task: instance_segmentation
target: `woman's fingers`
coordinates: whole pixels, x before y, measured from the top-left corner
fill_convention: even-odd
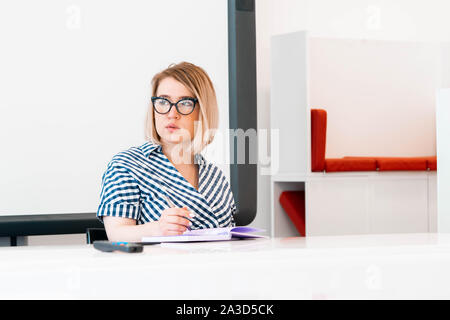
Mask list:
[[[171,208],[164,210],[159,221],[163,223],[163,230],[164,235],[179,235],[187,231],[192,224],[190,219],[196,216],[186,207],[181,208]]]
[[[167,223],[173,224],[185,226],[187,227],[191,225],[191,223],[187,218],[178,216],[168,216],[164,218]]]
[[[195,214],[188,209],[187,207],[182,207],[184,208],[174,208],[166,209],[163,213],[163,215],[170,216],[178,216],[188,219],[195,217]]]
[[[168,235],[172,234],[173,235],[179,235],[187,231],[188,229],[188,227],[184,225],[166,222],[164,228],[164,234]]]

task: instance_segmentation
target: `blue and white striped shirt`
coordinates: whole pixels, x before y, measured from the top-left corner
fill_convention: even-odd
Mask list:
[[[236,207],[229,183],[221,170],[216,166],[207,162],[201,154],[194,155],[195,163],[199,165],[199,177],[198,190],[193,187],[180,173],[173,165],[164,154],[161,145],[147,142],[141,146],[130,148],[115,155],[109,163],[102,179],[100,202],[97,212],[97,216],[101,221],[103,216],[121,217],[135,219],[140,224],[159,220],[162,211],[170,207],[164,196],[168,197],[176,207],[186,206],[192,211],[196,213],[196,217],[192,219],[192,229],[235,226],[233,216],[236,211]]]

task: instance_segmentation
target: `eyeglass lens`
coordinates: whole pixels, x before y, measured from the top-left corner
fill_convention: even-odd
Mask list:
[[[193,109],[195,104],[193,100],[184,99],[179,101],[174,105],[177,107],[177,111],[182,114],[189,114],[191,113]],[[153,103],[155,108],[157,112],[162,113],[168,113],[171,107],[171,103],[167,100],[162,98],[157,98],[159,99],[154,99]]]

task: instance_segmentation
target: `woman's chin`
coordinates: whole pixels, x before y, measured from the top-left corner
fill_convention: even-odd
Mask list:
[[[188,137],[184,137],[181,135],[177,134],[173,133],[175,134],[170,134],[165,136],[162,140],[168,143],[173,144],[187,143],[191,141],[190,140]]]

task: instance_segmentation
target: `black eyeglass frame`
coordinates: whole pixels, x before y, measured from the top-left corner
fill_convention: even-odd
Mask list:
[[[170,112],[173,106],[175,106],[176,109],[179,114],[184,115],[188,115],[192,113],[193,112],[198,101],[198,99],[194,98],[185,98],[181,99],[175,103],[173,103],[167,99],[162,97],[151,97],[152,104],[154,108],[155,111],[160,114],[166,114]],[[178,103],[179,103],[187,100],[191,101],[195,104],[194,105],[189,113],[181,113],[178,107]],[[163,112],[159,112],[155,106],[155,100],[159,100],[160,99],[167,101],[170,105],[170,106],[167,112],[161,113]]]

